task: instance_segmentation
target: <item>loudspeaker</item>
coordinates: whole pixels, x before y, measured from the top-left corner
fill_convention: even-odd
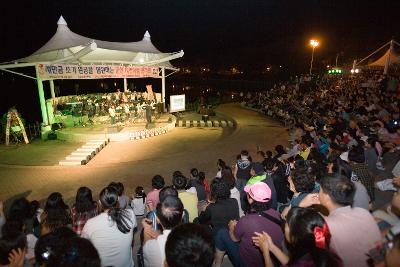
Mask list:
[[[152,129],[156,127],[155,123],[147,123],[146,125],[146,129]]]
[[[62,128],[62,123],[53,123],[51,126],[51,130],[54,131]]]
[[[57,134],[55,132],[51,132],[49,133],[48,134],[48,140],[56,140],[57,138]]]
[[[106,133],[109,134],[118,133],[118,131],[117,127],[107,127],[106,129]]]

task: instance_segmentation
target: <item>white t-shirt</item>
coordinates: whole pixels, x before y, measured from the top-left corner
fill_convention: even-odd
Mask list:
[[[236,187],[235,187],[230,190],[230,198],[236,199],[238,203],[239,209],[239,215],[240,217],[244,216],[244,213],[241,207],[240,194],[240,193],[237,189]]]
[[[134,198],[131,202],[131,206],[133,209],[135,215],[137,216],[141,216],[145,215],[146,207],[146,199],[145,197],[143,201],[143,198]]]
[[[162,235],[158,236],[157,239],[153,239],[149,240],[145,243],[143,247],[144,265],[147,267],[164,267],[165,255],[165,246],[167,239],[168,235],[170,234],[171,230],[164,230]]]
[[[91,241],[96,248],[101,258],[101,266],[128,267],[133,267],[134,265],[132,254],[133,228],[137,227],[136,218],[132,210],[128,209],[126,211],[131,221],[130,225],[131,229],[130,232],[125,234],[119,231],[116,223],[111,220],[107,213],[102,213],[95,217],[88,220],[84,227],[81,235]]]

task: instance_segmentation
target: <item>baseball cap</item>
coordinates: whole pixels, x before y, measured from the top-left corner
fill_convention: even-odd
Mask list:
[[[250,185],[245,186],[244,191],[249,194],[250,197],[254,200],[258,202],[268,202],[271,198],[271,190],[267,184],[263,182],[257,182],[256,184]]]

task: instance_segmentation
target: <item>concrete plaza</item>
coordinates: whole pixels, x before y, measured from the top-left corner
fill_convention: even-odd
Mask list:
[[[263,150],[272,149],[277,144],[287,145],[288,136],[287,131],[277,123],[255,112],[244,109],[237,104],[227,104],[221,106],[216,110],[233,119],[237,122],[236,128],[176,128],[167,134],[147,139],[131,141],[112,142],[85,166],[72,167],[54,166],[59,159],[65,157],[68,151],[73,150],[81,144],[76,143],[60,142],[46,143],[45,145],[35,144],[36,147],[23,148],[0,158],[0,199],[7,200],[20,196],[25,196],[29,199],[45,200],[51,192],[58,191],[62,193],[67,201],[71,203],[79,186],[87,186],[91,188],[95,198],[101,189],[112,181],[119,181],[125,184],[126,192],[130,196],[136,186],[141,185],[149,191],[151,184],[151,178],[156,174],[162,174],[170,184],[172,172],[180,169],[184,174],[188,175],[190,169],[194,167],[205,172],[208,179],[213,178],[216,172],[216,162],[218,158],[222,158],[229,164],[233,163],[237,154],[243,149],[247,149],[255,157],[257,145],[261,146]],[[53,155],[52,160],[40,159],[45,156]]]

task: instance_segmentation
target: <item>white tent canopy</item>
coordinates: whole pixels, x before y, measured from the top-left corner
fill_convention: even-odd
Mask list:
[[[376,67],[383,68],[384,70],[384,74],[387,74],[388,71],[391,66],[395,64],[399,64],[400,62],[400,57],[395,51],[395,45],[400,46],[400,44],[394,40],[391,40],[382,46],[366,57],[359,61],[354,61],[353,65],[353,69],[354,69],[358,66],[362,67],[363,65],[360,63],[366,62],[378,53],[382,51],[386,51],[383,56],[382,56],[376,60],[364,66],[372,67]],[[387,50],[383,49],[387,48]]]
[[[400,64],[400,56],[396,53],[395,52],[388,49],[384,55],[375,61],[369,64],[368,65],[368,66],[375,67],[385,67],[387,63],[387,61],[389,65],[398,64]]]
[[[167,69],[175,69],[169,61],[183,56],[184,52],[180,51],[175,53],[162,53],[152,44],[150,35],[147,30],[142,40],[137,42],[112,42],[97,40],[82,36],[71,31],[68,27],[65,19],[61,16],[57,23],[58,27],[56,32],[52,38],[43,46],[30,56],[0,65],[0,68],[12,68],[33,65],[39,63],[93,64],[124,64],[138,66],[152,66],[163,67]]]

